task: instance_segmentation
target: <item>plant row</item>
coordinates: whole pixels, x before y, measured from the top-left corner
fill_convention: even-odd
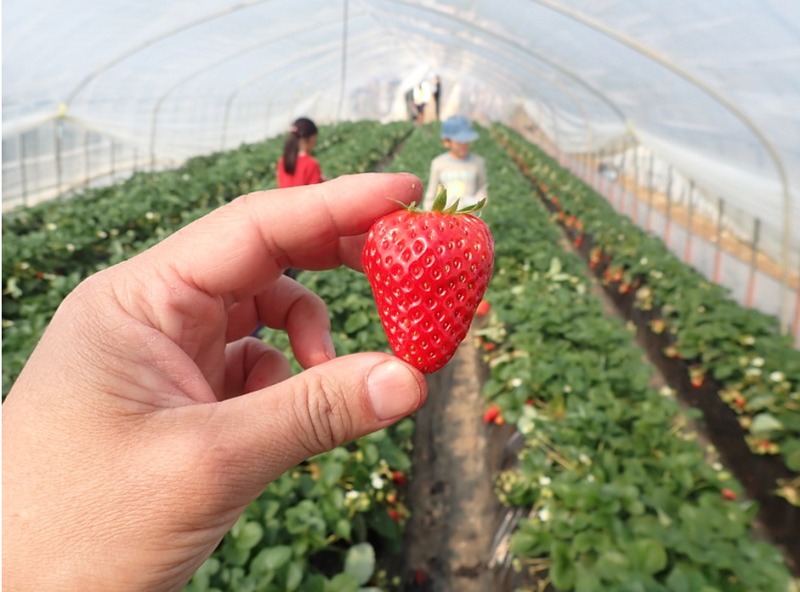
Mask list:
[[[67,200],[39,204],[31,208],[20,208],[3,216],[3,397],[7,392],[59,303],[82,280],[100,269],[128,258],[161,240],[184,225],[242,194],[275,187],[275,167],[282,150],[282,137],[244,146],[236,150],[191,159],[181,168],[155,173],[139,173],[120,184],[86,191]],[[321,128],[317,153],[328,176],[371,169],[378,165],[411,130],[410,124],[402,122],[386,126],[371,120]]]
[[[502,143],[510,147],[561,225],[565,227],[577,247],[585,253],[590,266],[609,290],[627,298],[643,330],[660,342],[663,355],[679,364],[699,397],[719,397],[737,419],[749,449],[755,454],[779,458],[796,477],[774,485],[786,500],[800,506],[800,352],[794,347],[790,336],[781,334],[777,318],[739,305],[725,288],[711,282],[690,266],[681,262],[661,240],[639,228],[629,218],[617,214],[605,199],[584,183],[560,167],[554,160],[509,128],[495,126],[495,132]]]
[[[740,485],[718,464],[709,464],[690,427],[692,414],[683,414],[670,392],[649,387],[652,372],[623,323],[605,318],[599,299],[590,295],[582,261],[559,248],[560,234],[537,199],[530,183],[500,147],[483,133],[474,150],[486,157],[490,174],[490,204],[485,216],[497,241],[495,275],[487,295],[494,307],[487,325],[476,332],[478,346],[484,349],[490,377],[483,389],[488,402],[484,420],[513,423],[525,436],[526,444],[515,469],[502,474],[497,481],[498,494],[505,503],[526,508],[530,513],[512,540],[519,569],[544,572],[539,582],[548,582],[563,590],[703,590],[786,589],[789,574],[775,547],[756,541],[751,532],[757,505],[742,498]],[[388,169],[407,170],[426,180],[431,159],[442,151],[436,126],[418,128]]]
[[[774,547],[754,541],[750,531],[756,505],[743,499],[738,484],[724,471],[706,461],[673,397],[649,387],[650,371],[623,324],[605,319],[598,300],[590,295],[582,261],[558,248],[559,235],[528,181],[503,150],[484,133],[474,149],[487,158],[491,182],[489,207],[485,215],[497,240],[496,272],[488,293],[494,309],[479,334],[490,376],[483,390],[497,417],[516,425],[526,442],[516,467],[500,476],[497,483],[501,500],[528,510],[512,541],[517,564],[527,572],[542,569],[543,578],[563,590],[784,590],[788,576]],[[398,581],[381,561],[399,549],[408,510],[403,503],[403,487],[410,471],[412,420],[407,421],[305,462],[273,483],[246,511],[189,585],[188,590],[298,590],[310,592],[353,592],[392,588]],[[328,177],[383,166],[402,139],[406,141],[387,169],[411,171],[426,180],[431,158],[442,151],[436,126],[417,127],[409,138],[407,126],[379,126],[370,124],[348,136],[337,127],[337,149],[320,150],[319,158]],[[337,353],[387,349],[366,279],[352,271],[340,269],[322,273],[302,273],[299,279],[328,302]],[[266,332],[263,338],[289,351],[283,333]],[[187,222],[215,206],[206,204],[186,213]],[[123,257],[160,239],[152,233]],[[239,150],[217,156],[236,166]],[[38,322],[44,327],[49,318],[46,307]],[[226,185],[209,176],[209,185]],[[40,215],[52,220],[56,211]]]
[[[388,588],[392,577],[381,564],[381,557],[398,550],[408,512],[403,503],[403,487],[407,479],[413,422],[407,419],[390,428],[309,460],[272,483],[260,498],[253,502],[186,588],[191,591],[206,590],[340,592]],[[47,289],[8,290],[4,297],[17,306],[16,316],[4,319],[4,393],[8,389],[61,299],[78,281],[97,270],[138,253],[175,230],[244,192],[274,187],[274,168],[282,146],[280,138],[195,160],[182,169],[140,176],[123,184],[12,214],[13,225],[19,236],[8,235],[4,257],[14,271],[3,278],[5,285],[25,286],[28,270],[73,280],[61,284],[48,277],[35,277],[52,283]],[[368,285],[360,274],[342,269],[301,277],[331,305],[333,337],[339,353],[387,348]],[[413,128],[408,123],[381,125],[371,121],[321,128],[318,156],[326,176],[369,170],[383,163]],[[264,337],[290,353],[285,334],[267,332]],[[91,215],[98,208],[113,209],[115,213]],[[170,197],[181,194],[180,208]],[[19,362],[9,368],[9,358]],[[27,336],[18,330],[26,326]]]
[[[398,587],[400,576],[392,561],[402,550],[403,527],[411,514],[404,502],[405,486],[410,475],[414,422],[408,418],[393,426],[308,460],[268,486],[263,495],[253,502],[186,588],[186,592],[250,591],[277,592],[378,592]],[[297,279],[327,302],[331,323],[331,333],[338,356],[365,351],[389,351],[367,280],[362,274],[343,268],[321,272],[300,272]],[[369,171],[384,164],[412,128],[404,123],[354,133],[336,149],[317,154],[326,176]],[[296,370],[300,369],[293,357],[286,333],[264,329],[260,337],[284,351]]]
[[[476,332],[490,374],[483,391],[489,406],[483,420],[514,424],[525,440],[516,466],[498,476],[497,490],[502,502],[527,510],[510,542],[517,566],[540,585],[548,582],[558,590],[734,591],[787,589],[789,572],[776,548],[756,539],[751,531],[757,506],[743,497],[740,484],[698,442],[691,423],[696,414],[681,410],[671,390],[653,387],[652,370],[623,320],[605,315],[602,302],[591,290],[584,261],[562,247],[563,236],[527,179],[497,142],[480,140],[475,147],[490,162],[490,200],[485,216],[496,239],[496,271],[487,294],[493,308],[484,327]]]

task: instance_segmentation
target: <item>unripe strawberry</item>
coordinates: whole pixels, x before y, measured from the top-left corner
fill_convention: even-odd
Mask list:
[[[418,210],[414,205],[386,215],[374,223],[368,234],[362,254],[363,267],[372,289],[382,323],[390,345],[395,354],[427,374],[438,370],[450,360],[467,334],[476,311],[491,278],[494,256],[494,240],[485,222],[472,214],[480,209],[485,202],[458,210],[458,202],[446,209],[447,196],[441,187],[431,211]]]

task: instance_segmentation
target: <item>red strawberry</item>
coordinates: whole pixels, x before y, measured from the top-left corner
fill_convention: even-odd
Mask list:
[[[500,408],[496,405],[492,404],[485,410],[483,418],[484,423],[488,424],[495,422],[498,417],[501,417],[501,412]]]
[[[491,304],[485,300],[481,300],[477,307],[476,312],[476,316],[481,317],[485,316],[490,312],[491,308]]]
[[[368,234],[362,254],[363,267],[372,289],[382,323],[390,345],[395,354],[425,373],[432,373],[447,364],[466,335],[476,311],[491,278],[494,255],[494,241],[486,223],[471,213],[480,209],[485,202],[458,210],[458,202],[446,209],[446,191],[441,187],[431,211],[418,210],[414,205],[388,214],[374,223]]]

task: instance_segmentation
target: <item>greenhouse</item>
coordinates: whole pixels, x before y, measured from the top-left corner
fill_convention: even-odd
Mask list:
[[[789,0],[686,1],[522,0],[169,1],[12,0],[3,6],[3,277],[4,583],[12,588],[65,589],[303,592],[800,591],[800,86],[800,4]],[[469,211],[429,212],[487,227],[493,266],[487,286],[462,279],[430,307],[467,299],[464,327],[442,367],[421,366],[397,350],[369,260],[349,255],[378,218],[407,204],[432,201],[436,166],[445,156],[483,169],[483,185],[459,196]],[[411,364],[424,392],[413,408],[382,417],[401,400],[368,403],[356,362],[394,353]],[[419,275],[399,278],[394,303],[426,284]],[[295,160],[314,180],[286,184]],[[367,188],[395,193],[368,200]],[[255,456],[265,432],[273,443]],[[323,349],[309,345],[324,328]]]

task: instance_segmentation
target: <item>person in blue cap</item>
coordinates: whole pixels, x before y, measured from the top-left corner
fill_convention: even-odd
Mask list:
[[[429,210],[433,204],[439,185],[443,185],[447,189],[448,207],[458,199],[460,206],[469,206],[487,198],[488,180],[484,159],[471,151],[471,143],[479,137],[466,117],[456,115],[445,120],[441,126],[441,138],[448,151],[435,158],[431,164],[429,179],[422,207]]]

